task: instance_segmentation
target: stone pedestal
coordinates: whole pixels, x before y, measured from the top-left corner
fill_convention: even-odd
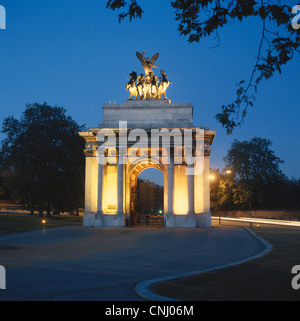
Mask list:
[[[183,215],[177,214],[165,214],[165,227],[170,228],[195,228],[196,226],[196,215],[194,214],[189,214]]]
[[[94,226],[97,227],[125,227],[125,218],[124,214],[112,214],[114,215],[106,214],[101,214],[103,215],[98,215],[96,219],[95,220]]]
[[[111,128],[119,128],[119,121],[127,121],[128,128],[165,128],[188,127],[193,127],[193,107],[191,103],[172,103],[168,100],[133,100],[131,101],[126,101],[125,104],[111,104],[103,105],[103,122],[100,126]]]
[[[196,227],[200,227],[209,228],[211,227],[211,213],[209,212],[205,212],[207,213],[196,214]]]

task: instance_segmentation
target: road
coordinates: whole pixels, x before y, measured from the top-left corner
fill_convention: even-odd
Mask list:
[[[6,290],[0,290],[0,301],[49,301],[53,300],[58,301],[140,301],[144,299],[138,296],[134,290],[134,286],[139,282],[151,279],[210,268],[245,259],[261,252],[264,248],[263,244],[244,228],[219,226],[208,228],[187,229],[181,228],[176,229],[154,228],[126,228],[122,229],[106,228],[89,228],[78,226],[66,226],[0,236],[0,264],[6,268]]]

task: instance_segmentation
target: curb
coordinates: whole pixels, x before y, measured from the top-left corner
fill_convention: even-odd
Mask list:
[[[164,281],[167,281],[186,277],[204,273],[221,269],[238,265],[261,257],[269,253],[272,249],[272,245],[260,237],[248,228],[244,227],[252,236],[262,243],[265,247],[261,252],[254,255],[248,258],[230,263],[223,265],[211,268],[203,269],[198,271],[194,271],[170,276],[158,278],[150,280],[143,281],[137,284],[134,289],[138,295],[145,299],[153,301],[181,301],[177,300],[171,298],[158,295],[149,290],[149,288],[152,284]]]

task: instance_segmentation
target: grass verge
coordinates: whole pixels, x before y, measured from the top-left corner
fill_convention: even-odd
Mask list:
[[[76,224],[82,224],[82,217],[65,215],[57,215],[50,218],[43,217],[43,218],[39,217],[35,215],[22,214],[18,214],[0,213],[0,234],[8,233],[21,232],[37,229],[53,227],[65,225]],[[45,223],[42,222],[44,219]]]
[[[300,265],[300,228],[264,226],[259,228],[253,227],[252,230],[259,236],[270,243],[273,248],[271,252],[260,258],[235,266],[175,280],[167,281],[154,284],[149,289],[159,295],[168,297],[179,300],[200,301],[300,301],[300,290],[294,290],[291,285],[292,280],[295,275],[291,273],[293,265]]]

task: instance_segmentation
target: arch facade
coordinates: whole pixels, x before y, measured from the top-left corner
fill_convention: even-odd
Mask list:
[[[210,173],[209,166],[210,148],[216,132],[202,127],[193,126],[191,121],[193,110],[192,104],[174,104],[164,101],[139,101],[137,106],[137,101],[131,101],[121,105],[103,105],[103,123],[99,128],[91,128],[87,131],[79,133],[86,141],[86,175],[84,226],[107,227],[122,227],[131,226],[130,215],[132,211],[132,189],[136,184],[137,177],[145,168],[156,168],[163,172],[164,178],[164,227],[211,227],[210,204]],[[203,148],[201,156],[202,164],[201,170],[197,172],[195,163],[190,163],[187,158],[180,156],[181,162],[178,162],[178,152],[182,151],[182,148],[171,144],[166,146],[159,144],[151,147],[151,141],[153,128],[183,131],[188,130],[198,130],[195,135],[191,135],[191,141],[188,145],[191,156],[195,157],[197,150],[196,146],[200,136],[203,141]],[[100,162],[98,157],[101,144],[97,139],[97,135],[106,125],[110,132],[115,132],[114,140],[117,144],[113,147],[115,157],[106,162]],[[138,128],[143,129],[148,140],[147,142],[130,142],[123,139],[124,137],[128,138],[128,131]],[[120,119],[126,119],[126,135],[122,137],[124,129],[117,126]],[[157,115],[164,115],[169,121],[164,120],[162,125]],[[128,157],[132,150],[135,146],[134,154],[139,156],[133,159]],[[149,113],[149,109],[154,108],[153,113]],[[191,169],[193,174],[188,174]],[[175,119],[171,123],[170,119]]]

